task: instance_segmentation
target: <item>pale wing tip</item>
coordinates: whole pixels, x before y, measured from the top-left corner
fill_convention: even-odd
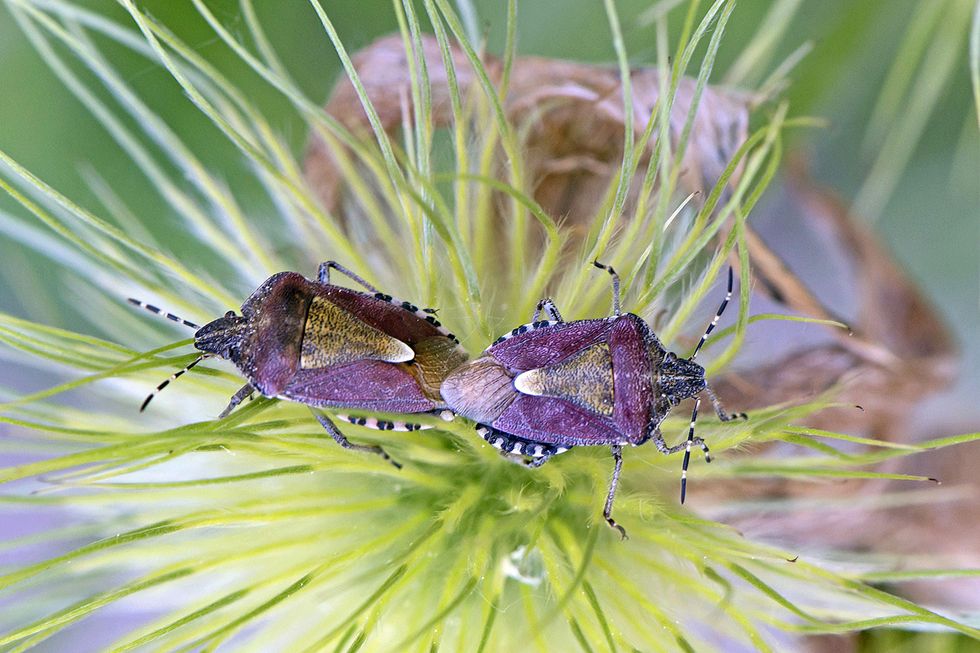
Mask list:
[[[541,396],[540,386],[536,374],[537,370],[530,370],[520,374],[514,378],[513,383],[515,389],[524,394],[535,396]]]
[[[396,363],[409,362],[415,358],[415,351],[407,344],[399,340],[393,339],[391,350],[391,355],[386,357],[387,362]]]

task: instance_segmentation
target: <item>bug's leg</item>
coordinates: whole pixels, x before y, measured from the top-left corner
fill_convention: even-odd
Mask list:
[[[330,283],[330,269],[334,269],[350,278],[374,294],[378,294],[380,291],[358,275],[335,261],[327,261],[320,264],[318,271],[318,282],[328,284]]]
[[[682,466],[681,487],[681,503],[684,503],[686,496],[686,477],[690,459],[690,453],[693,446],[698,445],[704,452],[706,462],[711,462],[710,451],[703,439],[694,435],[694,429],[700,402],[699,397],[695,402],[695,406],[693,411],[687,440],[671,447],[667,445],[659,428],[654,427],[650,436],[658,450],[665,455],[676,453],[683,450],[685,454]]]
[[[333,439],[341,446],[346,449],[371,453],[379,455],[400,470],[402,465],[390,457],[380,446],[372,445],[363,445],[351,443],[337,428],[327,417],[311,410],[318,421]]]
[[[223,419],[229,415],[241,402],[250,397],[254,393],[255,389],[250,383],[247,383],[237,391],[231,398],[229,403],[223,411],[219,414],[218,419]]]
[[[614,460],[614,468],[606,500],[603,511],[603,516],[608,525],[612,528],[618,530],[623,540],[628,539],[626,530],[613,519],[611,515],[615,496],[623,463],[621,449],[621,445],[612,445],[611,449]]]
[[[538,457],[534,457],[527,460],[521,461],[525,466],[529,468],[538,468],[542,466],[556,454],[549,453]]]
[[[564,322],[557,307],[551,298],[542,298],[537,304],[531,319],[531,323],[535,323],[539,321],[539,318],[543,310],[551,319],[551,321],[560,322]]]
[[[593,265],[598,268],[606,271],[612,276],[613,294],[612,313],[615,317],[621,314],[620,287],[620,278],[612,266],[604,265],[596,260],[593,261]]]
[[[743,412],[735,413],[729,413],[725,411],[724,407],[711,388],[706,385],[705,389],[708,394],[716,413],[720,420],[724,422],[740,419],[747,420],[748,418],[747,414]]]
[[[668,455],[676,453],[687,449],[687,441],[673,446],[667,446],[659,427],[652,432],[651,438],[657,449],[663,454]],[[710,461],[709,449],[703,439],[698,436],[694,436],[690,443],[700,447],[704,450],[706,458]]]
[[[354,272],[334,261],[327,261],[320,264],[318,271],[318,282],[328,284],[330,283],[330,269],[334,269],[343,274],[362,286],[378,298],[393,303],[398,304],[399,302],[394,300],[392,296],[382,293],[375,287]],[[429,316],[424,318],[436,327],[442,326],[433,317],[438,311],[438,309],[430,308],[422,308],[420,309],[410,302],[400,302],[402,307],[411,312],[415,313],[420,310]],[[455,336],[448,334],[451,338],[455,340]]]

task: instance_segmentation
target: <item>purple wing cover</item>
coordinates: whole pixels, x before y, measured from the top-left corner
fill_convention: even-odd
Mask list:
[[[562,361],[586,347],[603,340],[615,322],[605,319],[595,319],[561,323],[546,327],[542,327],[508,339],[487,349],[486,354],[494,357],[511,370],[524,371],[550,366]]]
[[[610,354],[612,358],[614,394],[614,410],[613,417],[621,433],[625,434],[630,441],[637,441],[642,438],[650,418],[655,395],[653,363],[650,358],[645,336],[649,329],[639,317],[628,313],[617,320],[608,337]]]
[[[240,363],[241,369],[259,390],[267,396],[276,396],[288,382],[298,367],[302,340],[310,298],[306,279],[296,273],[284,272],[272,276],[246,300],[242,307],[243,316],[249,317],[254,325],[247,348]]]
[[[408,310],[386,301],[361,292],[338,286],[310,283],[314,293],[329,300],[371,326],[411,346],[431,337],[443,335],[436,327]]]
[[[436,338],[449,339],[434,323],[436,319],[426,315],[410,304],[398,305],[386,296],[376,296],[346,288],[311,281],[296,272],[280,272],[268,278],[242,305],[241,318],[226,316],[218,320],[244,321],[245,344],[230,357],[254,387],[264,395],[284,398],[313,406],[361,408],[389,412],[413,413],[430,411],[442,406],[438,388],[450,365],[464,359],[454,347],[443,347]],[[408,345],[422,359],[411,361],[419,365],[414,368],[406,364],[364,359],[304,369],[300,363],[310,307],[315,297],[320,297],[367,325]]]
[[[423,394],[416,380],[403,366],[374,360],[364,360],[327,368],[298,370],[279,396],[283,398],[313,406],[326,407],[350,407],[372,409],[387,412],[414,413],[433,410],[437,405]]]
[[[615,423],[611,420],[561,399],[520,394],[491,426],[502,431],[534,442],[567,446],[620,443],[625,440],[623,434],[617,431]]]
[[[609,418],[560,398],[519,394],[491,425],[501,431],[536,442],[569,446],[626,443],[639,443],[643,438],[650,416],[655,391],[653,371],[646,340],[649,329],[638,316],[627,314],[615,319],[584,320],[540,328],[508,339],[488,349],[487,353],[516,373],[558,364],[587,347],[602,341],[607,341],[612,358],[614,403],[614,414]]]

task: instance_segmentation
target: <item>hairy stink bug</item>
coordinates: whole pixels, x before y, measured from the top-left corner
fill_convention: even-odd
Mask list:
[[[574,446],[610,445],[615,465],[602,516],[625,537],[625,530],[612,519],[611,512],[622,464],[621,448],[625,445],[639,445],[651,440],[664,455],[685,450],[681,482],[681,503],[686,495],[686,476],[692,444],[702,447],[709,462],[707,444],[693,433],[702,391],[707,393],[720,420],[727,421],[739,416],[726,413],[705,380],[704,369],[693,361],[730,300],[734,276],[729,268],[728,293],[689,360],[667,351],[647,324],[638,315],[620,312],[619,277],[611,267],[593,262],[611,275],[613,288],[613,315],[606,318],[564,322],[551,299],[540,300],[530,323],[517,327],[493,343],[480,358],[458,368],[443,381],[442,396],[453,411],[477,422],[477,433],[504,454],[526,456],[526,466],[537,467]],[[692,396],[696,398],[687,441],[672,447],[665,442],[659,427],[671,409]],[[543,310],[550,319],[538,321]]]
[[[132,298],[129,302],[196,329],[194,344],[203,354],[158,386],[144,401],[141,410],[169,383],[207,357],[225,358],[235,364],[247,380],[219,417],[226,417],[235,407],[254,392],[315,407],[348,408],[397,413],[439,412],[446,407],[438,390],[445,377],[468,357],[455,336],[440,325],[430,309],[422,309],[378,291],[363,279],[331,260],[320,265],[315,283],[294,272],[280,272],[270,277],[244,301],[239,316],[233,311],[201,327]],[[361,426],[383,430],[415,431],[428,426],[338,413],[339,418]],[[316,418],[333,438],[345,448],[374,452],[391,460],[381,447],[351,444],[328,418],[314,411]],[[329,283],[331,269],[339,271],[367,289],[367,293]]]

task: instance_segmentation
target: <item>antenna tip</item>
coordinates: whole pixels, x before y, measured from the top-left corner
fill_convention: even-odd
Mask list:
[[[154,395],[149,395],[144,401],[141,405],[139,411],[140,413],[144,412],[146,408],[152,399]]]

